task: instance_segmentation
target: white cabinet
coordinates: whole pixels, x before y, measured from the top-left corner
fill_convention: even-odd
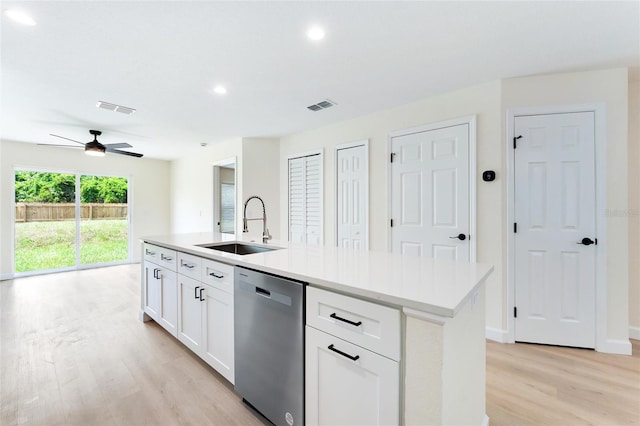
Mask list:
[[[143,300],[144,312],[173,335],[176,336],[177,328],[177,275],[175,271],[176,254],[170,250],[145,243],[144,252],[143,285]]]
[[[199,264],[192,259],[186,259],[181,254],[179,262],[186,260],[184,264],[197,265],[198,270],[207,276],[201,276],[199,280],[178,273],[178,339],[193,351],[228,380],[234,384],[234,346],[233,319],[234,315],[233,304],[233,270],[231,266],[204,259]],[[187,268],[191,276],[194,268]],[[201,268],[202,263],[208,266]]]
[[[234,315],[233,294],[227,293],[208,285],[205,285],[203,308],[202,352],[199,354],[202,358],[228,380],[234,384],[234,325],[233,321]]]
[[[319,289],[307,287],[307,314],[305,368],[306,425],[395,425],[400,423],[400,370],[399,366],[400,352],[400,312],[395,309]]]
[[[399,367],[397,362],[328,334],[306,326],[306,425],[395,425],[399,423]]]
[[[177,336],[179,340],[197,354],[200,354],[202,345],[202,306],[204,287],[202,283],[191,278],[178,274],[178,331]]]

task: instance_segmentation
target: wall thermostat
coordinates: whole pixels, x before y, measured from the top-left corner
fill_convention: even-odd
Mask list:
[[[489,171],[484,171],[482,175],[483,180],[487,182],[494,181],[496,176],[495,172],[491,170],[487,170]]]

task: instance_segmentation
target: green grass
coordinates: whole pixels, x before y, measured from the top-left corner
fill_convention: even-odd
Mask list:
[[[15,265],[16,272],[22,272],[51,269],[71,266],[75,266],[75,221],[58,221],[54,222],[39,222],[15,223],[16,236]],[[95,221],[81,221],[80,260],[81,264],[91,264],[124,260],[128,259],[127,240],[127,227],[126,220],[95,220]]]

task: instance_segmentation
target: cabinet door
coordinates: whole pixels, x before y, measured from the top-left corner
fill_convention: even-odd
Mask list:
[[[229,381],[234,384],[234,300],[232,294],[222,291],[209,285],[205,285],[203,319],[204,325],[201,357]]]
[[[202,339],[202,302],[200,298],[203,291],[203,284],[193,279],[178,274],[178,339],[193,351],[199,355]]]
[[[161,292],[160,281],[157,277],[157,274],[160,269],[156,264],[146,261],[144,263],[144,312],[148,314],[153,319],[157,322],[160,317],[161,303]]]
[[[387,358],[308,326],[306,326],[306,425],[399,425],[399,364]],[[358,357],[354,360],[348,357]]]
[[[178,297],[177,274],[174,272],[163,267],[158,274],[161,291],[161,307],[159,323],[162,326],[173,335],[177,336],[178,302]]]

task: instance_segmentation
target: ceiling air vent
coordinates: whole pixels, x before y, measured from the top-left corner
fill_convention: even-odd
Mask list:
[[[107,102],[103,101],[99,101],[96,105],[99,109],[100,108],[112,111],[116,111],[125,114],[129,115],[137,111],[136,110],[136,109]]]
[[[320,110],[329,108],[337,104],[329,99],[325,100],[309,106],[307,108],[312,111],[320,111]]]

